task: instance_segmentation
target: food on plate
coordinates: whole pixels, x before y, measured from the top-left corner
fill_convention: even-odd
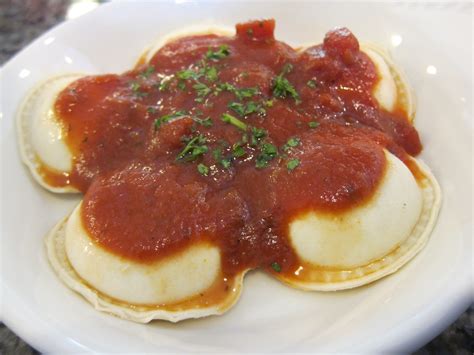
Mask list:
[[[65,139],[68,130],[57,116],[54,104],[60,92],[70,84],[81,77],[80,75],[63,75],[46,81],[32,91],[22,105],[18,116],[19,140],[22,157],[24,162],[29,168],[38,183],[53,192],[73,192],[77,190],[67,184],[68,173],[72,170],[73,157]]]
[[[19,113],[20,144],[24,161],[40,184],[54,192],[83,192],[83,201],[47,235],[46,244],[51,265],[66,284],[89,300],[96,308],[140,323],[158,319],[173,321],[223,313],[238,301],[245,273],[253,268],[262,270],[293,287],[309,290],[340,290],[364,285],[396,271],[425,246],[440,206],[440,188],[427,167],[414,157],[423,149],[417,132],[412,123],[414,112],[413,95],[401,70],[392,62],[386,52],[373,45],[363,45],[344,27],[327,32],[322,44],[295,49],[274,38],[274,20],[237,23],[235,35],[221,30],[173,35],[153,46],[134,69],[124,73],[91,76],[63,75],[42,83],[25,101]]]

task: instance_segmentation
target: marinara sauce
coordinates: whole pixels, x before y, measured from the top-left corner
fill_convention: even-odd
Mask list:
[[[211,35],[189,36],[167,43],[146,63],[120,75],[88,76],[73,83],[58,96],[55,109],[67,129],[67,142],[74,155],[73,170],[67,181],[84,193],[82,217],[85,228],[100,246],[126,258],[145,263],[152,262],[200,241],[208,241],[220,247],[224,275],[231,276],[245,269],[258,267],[275,272],[289,272],[299,265],[288,241],[288,223],[297,216],[310,210],[334,214],[346,211],[369,200],[383,177],[385,166],[384,147],[407,163],[407,156],[418,154],[422,148],[417,133],[401,108],[389,113],[380,108],[372,94],[379,78],[373,63],[359,48],[359,42],[349,30],[342,28],[327,33],[323,43],[300,51],[274,39],[274,20],[237,24],[234,37]]]

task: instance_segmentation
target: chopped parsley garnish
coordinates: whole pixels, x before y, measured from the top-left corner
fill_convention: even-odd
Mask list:
[[[224,83],[220,83],[217,88],[217,93],[219,93],[221,91],[227,91],[232,92],[237,89],[231,84],[226,82]]]
[[[246,116],[256,112],[261,113],[265,110],[262,107],[253,101],[250,101],[246,103],[248,104],[244,104],[237,102],[232,102],[228,104],[228,107],[241,116]]]
[[[214,51],[211,49],[208,50],[205,56],[207,60],[208,59],[214,61],[218,61],[230,55],[230,51],[229,50],[228,45],[221,45],[218,50]]]
[[[140,89],[140,84],[137,82],[132,82],[130,86],[131,90],[135,92],[138,92]]]
[[[197,123],[205,127],[209,127],[213,126],[213,122],[210,117],[204,118],[206,119],[201,119],[197,117],[193,117],[193,120]]]
[[[294,170],[300,164],[300,160],[296,158],[292,158],[294,159],[290,159],[287,163],[287,169],[290,171]]]
[[[269,162],[277,156],[277,147],[274,145],[270,143],[264,143],[261,148],[261,152],[257,157],[255,166],[260,169],[268,166]]]
[[[283,69],[281,73],[274,79],[273,90],[273,96],[279,98],[283,98],[292,97],[298,103],[301,101],[299,95],[296,90],[291,84],[284,76],[290,72],[294,67],[290,64],[286,64]]]
[[[272,107],[273,105],[273,100],[271,99],[269,100],[267,100],[262,103],[267,107]]]
[[[282,150],[286,152],[292,148],[293,148],[299,145],[301,141],[300,140],[298,137],[293,137],[289,139],[288,140],[284,145],[283,144]]]
[[[202,75],[202,74],[191,69],[187,69],[179,71],[176,73],[176,77],[178,80],[177,86],[180,90],[184,91],[186,88],[186,81],[191,79],[195,80],[199,79]]]
[[[262,152],[269,156],[271,156],[273,159],[277,154],[277,147],[274,145],[270,143],[264,143],[262,147]]]
[[[195,79],[196,79],[201,75],[190,69],[186,69],[184,70],[178,71],[176,74],[177,78],[182,80]]]
[[[231,164],[231,159],[229,158],[224,158],[223,160],[222,158],[220,162],[223,167],[227,169],[230,168]]]
[[[228,104],[228,107],[241,116],[245,116],[245,105],[241,103],[236,102],[232,102]]]
[[[222,158],[222,149],[216,148],[218,149],[214,149],[212,153],[214,158],[216,161],[220,161]]]
[[[228,91],[233,93],[237,98],[237,99],[241,101],[245,99],[250,98],[260,93],[259,89],[257,87],[241,88],[240,89],[231,84],[226,82],[227,83],[222,83],[217,87],[216,94],[217,94],[222,91]]]
[[[209,168],[205,165],[201,163],[199,165],[198,163],[197,169],[200,174],[204,176],[207,176],[209,172]]]
[[[266,112],[266,110],[262,107],[256,103],[252,101],[249,101],[247,104],[246,109],[246,113],[247,115],[255,112],[261,114],[265,114]]]
[[[258,140],[259,140],[266,137],[268,133],[267,132],[265,129],[256,127],[252,127],[252,137]]]
[[[216,162],[217,162],[223,167],[227,169],[231,166],[231,158],[229,157],[224,158],[222,154],[222,149],[214,149],[213,152],[213,156]]]
[[[195,101],[200,102],[202,102],[205,97],[211,92],[211,89],[205,84],[199,82],[192,86],[194,90],[195,88],[198,98],[195,99]]]
[[[130,87],[133,92],[135,96],[140,97],[144,97],[148,95],[148,93],[140,91],[141,87],[139,83],[137,82],[132,82],[130,85]]]
[[[186,85],[184,80],[179,80],[177,86],[180,90],[184,91],[186,89]]]
[[[238,158],[243,156],[246,155],[246,151],[245,150],[241,145],[242,144],[236,143],[238,144],[234,144],[233,148],[233,152],[232,153],[234,158]]]
[[[250,145],[253,146],[257,146],[260,140],[266,137],[267,135],[268,134],[266,130],[262,128],[252,127],[251,130],[251,141]]]
[[[207,144],[206,146],[207,141],[206,137],[201,134],[197,136],[190,139],[187,144],[184,148],[178,155],[176,159],[177,160],[193,161],[194,160],[208,151]]]
[[[286,144],[287,144],[287,146],[291,147],[295,147],[299,145],[300,143],[300,139],[297,137],[293,137],[289,139]]]
[[[166,77],[161,80],[159,85],[158,86],[158,90],[162,92],[167,90],[171,81],[172,77]]]
[[[155,68],[153,66],[149,65],[144,71],[139,74],[142,78],[147,78],[154,72]]]
[[[243,100],[245,98],[249,98],[259,93],[259,89],[255,87],[252,87],[248,88],[234,89],[234,94],[236,95],[239,100]]]
[[[279,75],[274,78],[272,90],[274,98],[268,99],[263,97],[258,86],[238,88],[227,82],[219,82],[219,64],[212,65],[230,55],[229,45],[222,45],[217,48],[210,48],[200,60],[186,69],[178,71],[171,75],[162,78],[160,82],[152,86],[162,91],[167,90],[171,83],[176,84],[177,88],[191,94],[194,90],[196,102],[203,102],[212,93],[216,95],[223,91],[231,92],[235,97],[228,103],[229,113],[222,113],[221,120],[243,131],[241,140],[231,146],[227,141],[211,152],[216,165],[209,166],[203,163],[197,164],[197,171],[204,176],[208,176],[217,164],[228,170],[236,159],[247,160],[246,155],[253,152],[249,159],[255,154],[254,163],[257,169],[266,168],[275,157],[285,161],[288,171],[294,170],[300,163],[299,159],[293,158],[289,159],[288,155],[284,153],[301,144],[299,137],[291,137],[280,149],[268,140],[268,133],[265,129],[251,126],[246,123],[244,118],[252,114],[266,115],[266,109],[273,106],[276,98],[293,98],[298,104],[300,100],[299,94],[286,78],[293,68],[291,64],[286,64]],[[191,135],[183,137],[183,149],[175,158],[180,161],[192,162],[208,153],[210,143],[204,134],[199,133],[198,126],[209,127],[213,126],[213,120],[202,112],[191,113],[184,111],[179,111],[157,118],[154,122],[155,129],[159,129],[163,124],[186,116],[191,118],[194,122],[191,128]],[[152,66],[148,66],[139,76],[143,78],[149,77],[156,69]],[[139,95],[148,95],[140,92],[140,82],[131,82],[131,90]],[[271,264],[272,268],[277,272],[281,271],[280,265],[276,262]],[[308,122],[309,128],[317,128],[318,122]],[[151,114],[158,112],[154,107],[150,107],[146,110]],[[313,79],[306,83],[311,87],[315,87],[316,83]],[[249,73],[240,73],[241,77]],[[205,106],[211,100],[206,100]]]
[[[213,82],[217,80],[218,78],[217,70],[216,67],[208,67],[210,68],[206,68],[205,72],[205,76],[208,81]]]
[[[186,111],[176,111],[176,112],[169,114],[163,116],[155,120],[154,123],[155,130],[160,128],[163,124],[189,115],[188,114]]]
[[[250,37],[252,37],[254,32],[253,33],[253,29],[252,28],[248,28],[246,31],[247,35]]]
[[[245,131],[247,129],[247,125],[242,121],[235,117],[227,113],[224,113],[221,118],[223,122],[229,123],[238,128]]]
[[[316,88],[317,86],[315,81],[314,80],[311,80],[307,81],[306,85],[311,88]]]
[[[281,272],[281,267],[277,262],[273,262],[271,265],[272,269],[277,272]]]

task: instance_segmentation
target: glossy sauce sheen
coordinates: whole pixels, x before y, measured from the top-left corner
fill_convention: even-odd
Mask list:
[[[184,37],[168,43],[154,55],[150,62],[121,75],[90,76],[76,81],[61,93],[56,103],[56,111],[68,128],[67,142],[74,155],[74,168],[69,177],[70,183],[85,193],[82,215],[84,225],[99,245],[126,258],[142,262],[152,262],[203,239],[218,245],[222,252],[223,275],[230,276],[248,268],[260,267],[272,272],[276,263],[282,272],[291,272],[298,267],[298,261],[288,242],[288,221],[310,209],[328,213],[340,213],[369,200],[384,174],[385,164],[384,147],[404,161],[422,150],[418,135],[403,111],[393,114],[381,110],[371,94],[378,79],[374,65],[359,49],[358,40],[345,28],[327,33],[324,43],[299,52],[273,37],[274,22],[270,20],[239,24],[234,38],[211,35]],[[190,140],[200,135],[207,152],[194,156],[195,160],[177,159]],[[298,96],[274,91],[279,75],[296,90]],[[230,102],[246,110],[251,102],[257,105],[256,112],[241,115],[229,107]],[[221,119],[225,112],[247,125],[245,130]],[[184,70],[205,73],[197,78],[177,79],[177,73]],[[231,83],[235,89],[255,88],[247,97],[224,86]],[[279,150],[276,156],[258,156],[273,146]],[[252,126],[266,130],[264,138],[252,131]],[[168,121],[162,117],[182,111],[186,112]],[[263,159],[266,166],[255,166]]]

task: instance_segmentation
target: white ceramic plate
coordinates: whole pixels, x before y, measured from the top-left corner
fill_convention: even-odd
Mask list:
[[[333,351],[346,352],[411,351],[422,345],[441,331],[472,303],[472,161],[471,142],[472,138],[471,5],[395,5],[348,3],[245,2],[205,3],[175,1],[177,2],[114,3],[103,6],[84,16],[61,25],[41,37],[6,64],[1,71],[1,206],[1,287],[2,319],[14,331],[41,352],[157,352],[224,352],[254,351],[259,352]],[[14,117],[20,101],[35,83],[52,75],[71,72],[101,73],[127,70],[132,66],[143,49],[158,37],[186,25],[213,22],[229,25],[252,18],[274,17],[277,21],[277,37],[294,45],[320,41],[327,30],[337,25],[347,26],[362,40],[373,41],[387,46],[407,73],[418,97],[418,111],[416,123],[425,147],[422,156],[439,180],[444,193],[442,210],[435,230],[428,245],[419,256],[396,274],[366,287],[338,293],[307,293],[289,288],[256,271],[246,276],[244,293],[236,307],[224,316],[172,324],[158,321],[148,325],[139,325],[97,312],[80,297],[68,289],[56,278],[48,264],[43,246],[43,235],[77,203],[79,197],[57,196],[42,190],[32,179],[26,168],[21,164],[17,146]]]

